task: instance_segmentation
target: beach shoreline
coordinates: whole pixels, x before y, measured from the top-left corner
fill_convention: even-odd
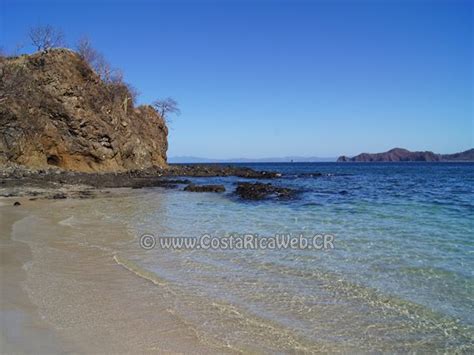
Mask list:
[[[1,261],[2,279],[2,300],[0,314],[2,353],[63,353],[67,352],[92,353],[164,352],[179,353],[205,353],[211,351],[230,352],[230,349],[215,347],[201,341],[191,327],[172,313],[162,298],[160,288],[146,279],[138,277],[115,261],[116,253],[87,245],[80,246],[65,242],[64,239],[74,239],[78,232],[117,240],[130,238],[124,226],[106,224],[95,220],[87,229],[82,226],[74,226],[74,217],[65,218],[70,210],[85,208],[93,200],[37,201],[21,200],[21,208],[11,206],[18,199],[4,198],[1,205],[2,255]]]

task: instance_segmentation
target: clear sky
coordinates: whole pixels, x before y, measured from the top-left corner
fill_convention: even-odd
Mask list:
[[[256,158],[294,155],[329,157],[387,150],[394,147],[450,153],[473,147],[473,81],[473,1],[446,0],[394,1],[288,1],[97,1],[93,2],[0,0],[0,45],[12,53],[19,44],[26,44],[20,52],[32,52],[27,40],[28,27],[40,24],[50,24],[63,30],[70,46],[82,35],[87,35],[114,66],[124,71],[126,79],[140,91],[140,103],[148,103],[159,97],[173,96],[179,103],[183,114],[173,120],[170,132],[169,156],[189,155],[213,158]]]

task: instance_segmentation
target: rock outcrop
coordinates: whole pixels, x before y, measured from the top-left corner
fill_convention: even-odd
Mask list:
[[[259,183],[239,182],[237,187],[235,193],[243,199],[250,200],[261,200],[273,197],[277,199],[290,199],[294,197],[296,193],[296,191],[290,188],[273,186],[273,185],[269,183],[265,184],[263,183]]]
[[[214,192],[218,193],[225,192],[225,188],[224,185],[200,185],[190,184],[184,188],[184,191],[197,192]]]
[[[0,58],[0,164],[15,163],[34,168],[44,168],[55,166],[68,170],[90,172],[121,171],[166,166],[167,136],[168,130],[162,117],[150,106],[134,107],[132,94],[125,83],[118,81],[104,82],[77,53],[67,49],[55,49],[45,52],[16,57]]]
[[[413,152],[400,148],[395,148],[383,153],[374,153],[376,154],[363,153],[353,157],[340,156],[337,160],[337,162],[397,162],[420,161],[428,162],[451,161],[474,161],[474,149],[469,150],[464,152],[450,155],[446,155],[436,154],[430,151],[417,151]]]

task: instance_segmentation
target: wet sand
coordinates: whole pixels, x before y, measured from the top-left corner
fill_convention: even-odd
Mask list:
[[[84,211],[93,200],[32,201],[21,199],[22,206],[12,206],[17,199],[2,199],[0,207],[1,253],[1,299],[0,310],[1,344],[0,353],[122,353],[192,353],[229,352],[230,349],[208,344],[197,336],[194,329],[173,313],[167,306],[159,287],[145,278],[140,278],[116,262],[117,258],[116,251],[86,243],[96,237],[109,243],[131,239],[124,226],[93,218],[86,228],[72,218],[71,211],[78,210]]]
[[[2,231],[0,243],[1,247],[0,257],[1,283],[0,312],[0,325],[1,331],[0,340],[2,353],[55,353],[73,350],[71,344],[61,343],[60,339],[52,327],[42,320],[37,308],[31,301],[23,287],[27,277],[23,266],[32,259],[32,254],[27,244],[12,240],[12,229],[14,224],[26,216],[26,211],[0,206],[1,210],[0,229]]]

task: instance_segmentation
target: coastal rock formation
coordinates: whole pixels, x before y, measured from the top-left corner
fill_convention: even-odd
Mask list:
[[[281,177],[280,173],[269,171],[260,171],[245,167],[237,166],[224,166],[216,164],[207,164],[185,165],[178,164],[180,165],[170,165],[166,172],[170,176],[183,176],[204,177],[227,176],[235,176],[244,178],[261,179],[271,179]]]
[[[218,193],[225,192],[225,187],[222,185],[200,185],[190,184],[184,188],[184,191],[197,192],[216,192]]]
[[[376,154],[363,153],[353,157],[340,156],[337,160],[337,162],[396,162],[419,161],[429,162],[450,161],[474,161],[474,148],[464,152],[450,155],[446,155],[436,154],[430,151],[418,151],[412,152],[408,150],[400,148],[395,148],[383,153],[374,153]]]
[[[0,167],[0,187],[8,190],[25,187],[32,188],[59,188],[63,186],[86,186],[96,188],[117,188],[121,187],[140,188],[158,187],[173,188],[182,187],[182,185],[191,185],[198,189],[205,189],[209,186],[218,190],[225,189],[223,185],[193,185],[192,181],[182,177],[191,176],[207,177],[228,176],[236,176],[244,178],[267,178],[274,173],[239,167],[223,166],[214,165],[210,166],[203,165],[195,166],[177,165],[164,168],[156,167],[118,172],[107,172],[95,173],[68,171],[53,167],[46,169],[33,169],[14,164],[4,167]],[[0,191],[0,196],[9,197],[14,196],[7,192],[5,194]]]
[[[54,166],[73,171],[92,172],[119,171],[148,168],[153,166],[166,167],[167,136],[168,130],[162,117],[150,106],[134,107],[132,95],[126,84],[120,81],[104,82],[77,53],[67,49],[54,49],[44,52],[16,57],[0,57],[0,165],[15,163],[34,168],[46,168]]]
[[[287,199],[292,198],[295,194],[295,190],[289,188],[279,187],[274,186],[268,182],[267,184],[261,183],[257,183],[239,182],[235,193],[244,199],[251,200],[260,200],[272,197],[276,197],[278,199]]]

